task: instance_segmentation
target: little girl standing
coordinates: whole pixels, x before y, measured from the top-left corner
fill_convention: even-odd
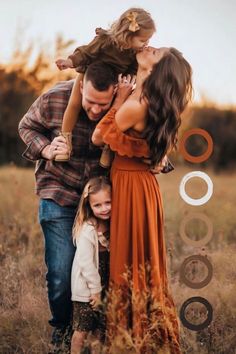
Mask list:
[[[122,14],[118,20],[114,22],[108,30],[104,30],[100,28],[96,29],[96,37],[87,45],[81,46],[76,49],[73,54],[66,59],[59,59],[55,62],[60,70],[69,68],[75,68],[80,73],[76,79],[67,108],[64,114],[62,126],[62,134],[65,138],[68,146],[69,155],[57,155],[55,160],[60,161],[64,161],[69,160],[72,149],[71,137],[72,131],[76,123],[81,106],[81,82],[83,78],[83,74],[88,66],[88,65],[97,60],[100,60],[115,68],[118,74],[135,74],[137,69],[136,53],[148,44],[149,40],[155,31],[155,24],[150,14],[143,9],[139,8],[131,8]]]
[[[109,231],[109,222],[111,211],[111,186],[109,180],[105,177],[101,176],[90,179],[86,185],[82,194],[73,229],[73,238],[77,246],[72,268],[72,279],[73,323],[74,331],[71,344],[71,354],[77,354],[81,352],[85,339],[90,331],[99,333],[100,341],[104,341],[105,333],[105,315],[99,307],[99,305],[104,298],[108,286],[109,276],[109,243],[108,239]]]

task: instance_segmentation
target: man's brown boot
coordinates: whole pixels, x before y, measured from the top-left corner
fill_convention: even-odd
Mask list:
[[[60,135],[64,137],[66,139],[66,143],[68,148],[68,153],[66,154],[59,154],[55,156],[55,161],[66,161],[70,160],[70,158],[72,150],[72,133],[70,132],[61,132]]]

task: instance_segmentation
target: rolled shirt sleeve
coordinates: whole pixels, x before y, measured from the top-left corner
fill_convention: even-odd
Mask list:
[[[28,159],[33,161],[37,160],[41,158],[41,152],[45,147],[51,143],[49,136],[49,127],[47,126],[47,122],[45,118],[44,108],[45,106],[45,97],[42,95],[35,101],[28,111],[24,116],[20,122],[18,128],[19,134],[21,138],[27,146],[26,150],[23,152],[22,156]]]

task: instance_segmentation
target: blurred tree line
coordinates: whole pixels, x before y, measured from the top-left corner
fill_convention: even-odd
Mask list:
[[[31,42],[26,49],[22,50],[21,43],[17,45],[9,64],[5,65],[0,65],[0,80],[1,84],[0,93],[0,165],[11,162],[23,166],[32,166],[32,164],[21,157],[22,152],[25,150],[25,146],[18,135],[18,123],[35,99],[44,91],[60,80],[67,80],[75,77],[75,70],[59,71],[54,63],[57,58],[66,56],[74,41],[65,41],[60,35],[56,37],[54,53],[50,55],[49,48],[45,46],[40,49],[32,64],[29,64],[34,50],[34,46]],[[233,108],[223,109],[206,103],[200,106],[193,106],[188,110],[187,115],[184,119],[185,122],[180,135],[186,130],[197,127],[207,130],[213,138],[214,146],[214,150],[212,156],[199,166],[211,166],[217,171],[224,169],[235,168],[236,144],[236,110]],[[200,136],[192,136],[187,140],[186,147],[189,153],[195,156],[200,155],[206,148],[206,141]],[[189,163],[179,156],[175,160],[175,162],[184,163]]]
[[[213,153],[206,161],[199,164],[194,164],[195,167],[212,167],[217,172],[225,169],[232,170],[236,168],[236,110],[234,107],[230,108],[220,108],[208,103],[206,103],[199,106],[195,106],[191,108],[188,115],[185,120],[187,123],[182,131],[180,136],[189,129],[194,128],[200,128],[206,130],[212,138],[213,142]],[[187,140],[185,144],[186,151],[194,156],[198,156],[204,153],[207,148],[207,142],[201,135],[192,135]],[[192,167],[194,163],[186,162],[184,163]],[[183,162],[183,157],[178,159]]]
[[[21,157],[22,153],[25,149],[25,145],[18,136],[18,123],[36,98],[54,84],[59,81],[64,80],[68,80],[75,77],[75,70],[69,70],[60,72],[54,63],[57,58],[66,57],[65,53],[75,41],[65,41],[59,34],[56,39],[54,53],[50,55],[48,46],[42,46],[32,63],[32,57],[34,53],[34,46],[31,42],[26,49],[22,49],[20,41],[16,46],[9,64],[0,64],[0,155],[0,165],[12,162],[18,165],[25,166],[32,166],[32,164]]]

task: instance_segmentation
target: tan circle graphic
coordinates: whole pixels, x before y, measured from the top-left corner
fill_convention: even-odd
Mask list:
[[[186,285],[191,288],[196,289],[200,289],[208,285],[212,278],[213,274],[213,269],[212,265],[208,259],[204,256],[200,255],[193,255],[185,259],[181,266],[180,271],[180,281],[181,281]],[[186,276],[185,268],[187,267],[188,263],[192,262],[193,261],[199,261],[203,263],[207,267],[208,271],[206,278],[199,282],[194,282],[188,279]]]
[[[183,218],[180,225],[179,232],[182,239],[186,244],[196,247],[201,247],[207,244],[211,239],[213,235],[213,225],[211,221],[205,214],[201,213],[191,213]],[[188,236],[185,230],[188,222],[194,219],[199,219],[203,221],[206,225],[207,227],[207,232],[203,239],[197,240],[191,240]]]
[[[188,161],[194,163],[198,163],[206,161],[209,158],[213,151],[213,141],[210,135],[206,130],[199,128],[195,128],[187,131],[183,134],[183,136],[180,141],[179,150],[183,157]],[[188,138],[193,135],[201,135],[207,142],[207,149],[203,154],[199,156],[195,156],[191,155],[186,151],[185,144]]]

